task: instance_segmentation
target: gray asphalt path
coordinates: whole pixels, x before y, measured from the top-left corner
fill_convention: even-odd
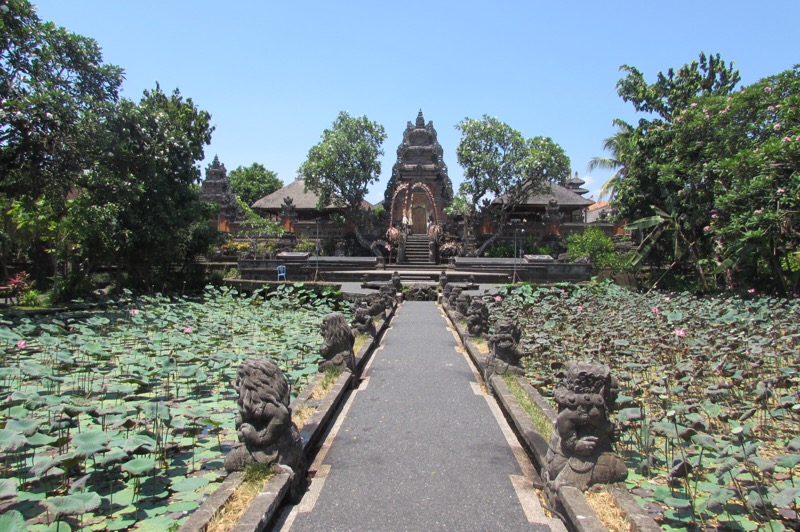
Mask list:
[[[485,397],[465,356],[456,350],[457,343],[437,305],[431,302],[406,302],[400,307],[384,340],[384,347],[376,352],[359,390],[352,394],[311,469],[317,473],[301,503],[285,514],[278,530],[313,531],[551,530],[526,477],[532,467],[514,439],[492,399]],[[559,522],[552,529],[562,530]]]

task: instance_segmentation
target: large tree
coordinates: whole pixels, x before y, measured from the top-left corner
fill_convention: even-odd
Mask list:
[[[243,202],[249,206],[261,198],[283,187],[283,183],[278,177],[276,172],[267,169],[261,164],[256,162],[247,167],[243,166],[239,166],[228,174],[228,178],[233,191]]]
[[[709,189],[703,217],[698,219],[704,239],[711,250],[709,258],[728,285],[743,287],[759,286],[787,295],[797,291],[800,286],[800,126],[800,65],[784,72],[764,79],[729,96],[713,96],[701,98],[688,107],[674,126],[676,144],[697,153],[692,172],[695,177],[689,186]]]
[[[468,224],[474,223],[477,216],[492,215],[495,219],[496,232],[474,252],[479,256],[498,239],[512,211],[532,193],[547,191],[549,182],[561,183],[566,180],[570,170],[569,161],[560,146],[547,137],[537,137],[526,140],[522,134],[496,118],[484,115],[481,119],[466,118],[455,126],[462,134],[457,150],[457,160],[464,170],[464,180],[460,186],[456,203],[462,206]],[[496,198],[503,201],[493,203]]]
[[[4,270],[10,252],[23,251],[36,258],[37,272],[40,279],[54,273],[43,258],[59,229],[41,218],[48,212],[54,224],[64,217],[69,192],[95,155],[104,129],[102,122],[108,110],[116,101],[123,74],[119,67],[103,64],[100,48],[93,39],[74,34],[49,22],[41,21],[28,0],[4,1],[0,13],[0,204],[4,218],[2,238],[2,266]],[[16,221],[10,219],[11,207],[25,227],[18,229]]]
[[[613,200],[615,196],[615,192],[620,186],[625,177],[626,169],[622,156],[626,149],[626,144],[631,138],[631,134],[634,128],[623,120],[616,119],[612,122],[617,128],[615,134],[603,140],[603,149],[611,154],[609,157],[593,157],[587,166],[587,170],[591,172],[597,169],[601,169],[614,171],[614,173],[602,186],[599,192],[598,200],[608,197]]]
[[[353,117],[342,110],[334,121],[331,128],[323,131],[320,142],[309,150],[307,159],[298,170],[298,175],[304,179],[306,188],[315,192],[319,197],[318,208],[323,209],[330,205],[341,209],[345,222],[353,224],[356,237],[361,245],[371,249],[374,254],[379,254],[373,243],[368,242],[360,230],[359,224],[363,221],[365,213],[363,204],[369,185],[377,181],[381,170],[381,164],[378,157],[384,153],[381,146],[386,137],[384,127],[364,116]]]
[[[728,96],[739,82],[739,73],[717,55],[711,57],[701,53],[698,59],[678,69],[658,73],[655,83],[647,83],[642,73],[635,68],[626,65],[621,68],[628,74],[617,83],[617,90],[623,100],[631,102],[636,110],[648,114],[632,130],[624,132],[618,159],[625,169],[624,179],[615,184],[617,212],[620,217],[629,220],[647,220],[658,225],[659,236],[664,235],[658,242],[649,241],[643,251],[657,250],[653,256],[677,271],[696,272],[704,286],[707,278],[701,258],[709,254],[708,241],[704,239],[703,230],[709,207],[713,202],[713,191],[708,187],[703,185],[696,170],[704,163],[700,148],[707,139],[700,134],[693,143],[681,144],[675,142],[675,125],[681,123],[681,114],[699,99],[715,95]],[[646,228],[640,223],[637,227]]]
[[[655,250],[673,272],[695,273],[706,288],[757,286],[786,294],[797,290],[800,274],[799,186],[800,150],[800,70],[796,67],[733,92],[738,75],[716,56],[714,61],[706,60],[705,75],[685,75],[693,83],[684,82],[668,103],[657,108],[643,100],[636,104],[638,109],[657,112],[663,117],[640,121],[619,156],[626,169],[625,179],[620,183],[617,204],[621,212],[631,220],[639,219],[631,226],[650,230],[642,251]],[[631,85],[622,79],[620,87],[624,98]],[[699,72],[689,65],[678,72]],[[670,93],[663,86],[657,93]],[[671,76],[660,76],[665,84]]]

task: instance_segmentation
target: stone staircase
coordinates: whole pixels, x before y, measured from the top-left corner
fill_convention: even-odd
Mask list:
[[[409,235],[407,238],[405,248],[405,264],[412,265],[428,265],[433,264],[429,257],[429,246],[430,240],[428,235]]]

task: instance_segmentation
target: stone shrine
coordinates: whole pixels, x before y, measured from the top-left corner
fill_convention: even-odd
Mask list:
[[[217,229],[223,232],[231,232],[233,224],[235,224],[240,215],[235,193],[232,191],[225,166],[220,162],[217,156],[215,156],[212,163],[207,168],[205,174],[205,178],[201,186],[199,196],[201,200],[212,203],[216,203],[220,209],[219,213],[216,218],[216,223]]]
[[[443,150],[437,139],[437,133],[431,120],[426,125],[421,109],[415,123],[408,122],[402,141],[397,150],[397,160],[392,169],[392,175],[388,183],[384,198],[384,207],[390,214],[389,224],[393,227],[402,227],[404,218],[410,234],[428,234],[429,226],[442,223],[443,208],[449,206],[453,196],[453,191],[447,168],[443,160]]]

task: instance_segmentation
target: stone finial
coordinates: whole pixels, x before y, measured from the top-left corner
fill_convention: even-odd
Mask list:
[[[277,364],[268,358],[251,358],[245,360],[238,368],[234,388],[240,394],[237,402],[239,410],[236,416],[236,426],[239,442],[225,458],[224,465],[229,472],[242,470],[247,464],[254,463],[269,465],[277,463],[290,466],[296,473],[303,463],[302,443],[297,428],[291,420],[289,384]]]
[[[518,347],[521,337],[521,330],[516,322],[509,319],[502,319],[496,323],[493,334],[489,337],[488,344],[490,351],[484,375],[485,380],[488,384],[494,374],[502,375],[510,372],[514,374],[525,374],[519,364],[523,354]]]
[[[467,327],[468,334],[473,337],[481,337],[488,331],[489,311],[487,306],[483,300],[479,297],[472,298],[466,317]]]
[[[448,297],[448,307],[451,309],[456,309],[456,302],[458,298],[461,294],[464,289],[458,286],[453,286],[450,291]]]
[[[449,299],[452,292],[453,286],[450,282],[445,282],[442,289],[443,301],[443,303],[449,305]]]
[[[403,285],[398,271],[394,271],[391,277],[391,281],[393,289],[394,289],[395,293],[403,291]]]
[[[369,312],[368,302],[364,301],[357,306],[355,310],[353,319],[351,324],[354,329],[360,333],[369,335],[374,338],[376,336],[377,332],[373,319]]]
[[[421,128],[425,127],[425,123],[422,110],[420,109],[417,116],[416,121],[416,126],[417,128]]]
[[[329,314],[324,317],[320,326],[320,332],[324,339],[324,343],[320,348],[320,353],[324,359],[318,366],[319,371],[323,372],[328,369],[338,368],[344,370],[355,372],[355,355],[353,351],[355,336],[342,313],[335,312]]]
[[[556,504],[559,487],[567,485],[583,490],[595,484],[606,484],[624,481],[627,476],[627,469],[622,459],[611,451],[615,435],[615,425],[609,418],[618,393],[618,380],[612,376],[608,366],[593,362],[572,361],[567,366],[566,371],[553,394],[558,407],[558,412],[555,429],[551,437],[546,458],[545,493],[552,504]]]
[[[456,299],[455,306],[455,312],[458,320],[465,320],[471,303],[471,297],[467,294],[462,291]]]

